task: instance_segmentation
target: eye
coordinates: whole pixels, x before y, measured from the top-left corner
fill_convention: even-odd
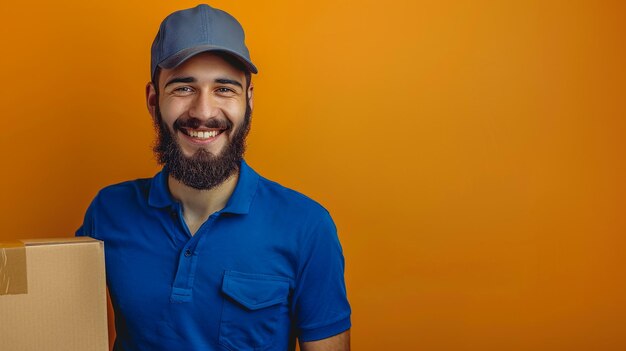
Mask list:
[[[221,95],[232,95],[236,94],[236,90],[235,92],[233,89],[226,87],[220,87],[215,90],[216,92],[217,93]]]
[[[179,86],[181,87],[177,87],[171,91],[175,94],[180,95],[187,95],[193,93],[194,89],[188,86]]]

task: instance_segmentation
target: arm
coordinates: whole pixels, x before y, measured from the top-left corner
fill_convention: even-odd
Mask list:
[[[300,351],[350,351],[350,329],[344,332],[334,336],[324,339],[315,341],[305,342],[300,342]]]
[[[299,340],[301,351],[349,351],[349,330],[351,326],[350,316],[351,310],[347,299],[344,275],[344,261],[342,249],[337,235],[335,226],[329,214],[325,212],[321,217],[316,225],[312,226],[306,242],[302,245],[300,269],[292,298],[293,310],[296,317],[296,334]]]

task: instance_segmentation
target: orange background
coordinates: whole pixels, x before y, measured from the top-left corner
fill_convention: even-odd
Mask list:
[[[253,60],[260,69],[247,159],[260,173],[317,199],[331,211],[338,226],[347,261],[346,277],[353,310],[353,349],[362,350],[626,350],[626,161],[626,68],[626,5],[621,1],[375,1],[361,0],[300,2],[215,1],[211,4],[229,11],[243,23]],[[149,78],[149,48],[161,19],[173,10],[196,5],[195,1],[8,1],[0,12],[0,100],[1,106],[0,239],[73,235],[92,197],[104,185],[154,174],[158,169],[152,155],[153,129],[144,102],[144,85]]]

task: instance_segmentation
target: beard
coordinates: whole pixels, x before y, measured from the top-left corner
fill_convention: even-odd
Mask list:
[[[233,132],[233,123],[229,120],[213,119],[203,122],[196,118],[179,118],[174,122],[173,131],[164,123],[158,105],[156,107],[156,114],[155,127],[157,134],[157,139],[153,150],[157,158],[158,163],[165,166],[172,177],[190,187],[200,190],[209,190],[221,184],[231,176],[238,171],[246,148],[246,138],[250,128],[251,112],[251,107],[247,104],[243,123],[231,136],[230,140],[224,147],[219,154],[215,155],[205,149],[199,149],[191,157],[185,156],[180,146],[175,139],[176,130],[182,132],[181,126],[195,129],[201,126],[209,128],[226,128],[222,133]]]

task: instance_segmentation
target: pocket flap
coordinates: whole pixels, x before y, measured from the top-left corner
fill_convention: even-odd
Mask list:
[[[287,302],[289,293],[289,279],[282,277],[266,275],[242,273],[233,271],[226,271],[224,275],[222,288],[223,293],[230,297],[245,307],[251,310],[255,310],[271,306],[280,303]]]

